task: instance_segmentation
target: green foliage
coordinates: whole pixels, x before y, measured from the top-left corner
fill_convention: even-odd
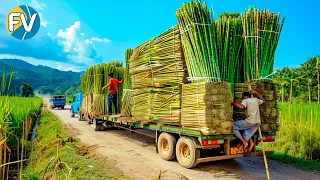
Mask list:
[[[74,72],[70,71],[62,71],[48,67],[39,65],[37,66],[32,65],[24,61],[20,60],[6,59],[7,60],[1,59],[0,62],[0,72],[2,75],[6,68],[8,70],[14,66],[14,72],[12,75],[12,81],[10,87],[6,89],[5,94],[18,95],[20,94],[20,87],[22,83],[26,83],[31,85],[35,91],[39,91],[43,94],[59,94],[61,93],[69,96],[74,94],[79,91],[76,89],[80,84],[80,80],[79,78],[81,73]],[[7,79],[6,83],[9,84],[8,75],[11,73],[7,71],[5,74],[7,77],[4,79]],[[4,64],[8,65],[4,68]],[[3,74],[0,78],[4,77]]]
[[[2,133],[7,133],[11,135],[13,135],[8,137],[8,144],[11,145],[16,145],[16,137],[20,138],[22,133],[22,127],[23,123],[25,120],[26,116],[31,116],[35,118],[40,112],[40,108],[42,105],[42,100],[41,98],[31,97],[18,97],[0,96],[0,125]]]
[[[239,18],[240,17],[240,13],[236,12],[232,13],[226,12],[224,12],[217,17],[219,18],[225,18],[223,17],[230,18]]]
[[[280,111],[279,116],[279,123],[280,127],[277,133],[277,140],[272,146],[274,150],[294,156],[309,159],[320,160],[320,136],[319,132],[320,126],[320,105],[316,104],[298,103],[300,104],[279,103],[279,107]]]
[[[302,64],[297,68],[291,68],[285,67],[281,69],[276,71],[273,78],[277,84],[277,89],[279,96],[279,100],[284,101],[290,101],[290,91],[292,95],[292,102],[307,102],[318,101],[318,85],[317,74],[319,71],[318,67],[320,63],[319,57],[312,57]],[[292,83],[292,89],[290,88]]]
[[[45,173],[45,177],[50,177],[53,173],[55,161],[53,161],[49,164],[50,158],[56,157],[57,151],[57,143],[59,139],[66,139],[72,136],[66,130],[59,119],[49,111],[45,110],[42,114],[39,122],[39,126],[37,132],[36,143],[34,150],[31,154],[28,163],[28,165],[25,169],[23,175],[23,179],[41,179],[42,175]],[[103,164],[94,158],[90,151],[94,151],[93,149],[89,150],[89,154],[83,154],[79,153],[82,147],[76,142],[66,142],[66,145],[60,145],[59,152],[59,156],[61,161],[67,164],[72,170],[70,179],[74,180],[97,179],[117,179],[122,176],[120,171],[110,163],[107,162]],[[58,179],[66,179],[65,173],[66,175],[68,173],[68,169],[63,164],[57,173]],[[44,172],[48,164],[47,173]]]
[[[33,90],[30,84],[25,83],[22,83],[21,87],[20,85],[20,93],[22,97],[30,97],[34,96],[33,91]]]

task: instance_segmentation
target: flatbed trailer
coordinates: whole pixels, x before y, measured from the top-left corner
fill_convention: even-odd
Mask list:
[[[95,131],[103,130],[107,127],[116,127],[120,129],[124,129],[134,133],[145,135],[155,139],[157,153],[165,160],[172,160],[177,159],[180,165],[186,168],[193,168],[199,163],[222,160],[250,156],[259,156],[263,155],[262,152],[256,151],[256,146],[260,141],[257,133],[252,137],[255,144],[252,152],[248,153],[244,153],[244,149],[242,147],[238,148],[237,145],[239,141],[234,134],[204,135],[201,131],[197,130],[161,124],[152,123],[136,122],[131,121],[131,117],[120,117],[120,115],[103,116],[98,118],[96,117],[84,117],[80,112],[80,116],[79,120],[85,120],[90,124],[92,124]],[[275,141],[275,136],[267,133],[263,133],[263,142],[271,142]],[[146,129],[156,132],[152,134],[139,131],[139,129]],[[266,154],[270,154],[274,151],[266,151]]]

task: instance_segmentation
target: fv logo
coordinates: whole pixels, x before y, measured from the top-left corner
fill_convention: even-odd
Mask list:
[[[6,27],[9,33],[10,34],[14,37],[18,39],[23,40],[29,39],[36,35],[36,34],[39,30],[40,26],[40,18],[38,14],[32,7],[24,5],[22,5],[14,8],[10,11],[6,18]]]

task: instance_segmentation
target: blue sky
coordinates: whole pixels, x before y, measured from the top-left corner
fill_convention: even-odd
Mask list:
[[[177,23],[175,12],[185,1],[177,0],[141,0],[137,1],[121,0],[50,0],[0,0],[0,20],[3,19],[0,23],[0,58],[18,58],[34,64],[40,64],[63,70],[67,70],[80,71],[91,65],[112,60],[124,60],[124,53],[126,48],[134,48],[149,39],[160,34]],[[216,18],[221,12],[243,12],[247,6],[256,6],[260,9],[267,8],[274,12],[279,12],[286,17],[286,19],[275,57],[275,67],[280,68],[286,66],[296,67],[310,57],[320,54],[320,15],[316,12],[320,6],[320,3],[315,0],[295,1],[281,0],[276,1],[272,0],[265,1],[255,0],[206,0],[207,4],[213,7]],[[4,26],[6,14],[16,5],[29,5],[38,11],[41,17],[42,25],[38,33],[34,38],[24,41],[16,40],[7,33]]]

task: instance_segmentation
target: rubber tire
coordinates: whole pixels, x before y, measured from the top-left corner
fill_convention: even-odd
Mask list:
[[[101,128],[100,127],[101,125],[97,123],[97,120],[95,119],[93,119],[93,125],[94,131],[100,131]]]
[[[61,109],[64,109],[64,106],[61,106]]]
[[[176,145],[176,153],[177,159],[180,165],[186,168],[192,168],[196,166],[198,164],[197,159],[200,158],[200,149],[198,149],[196,148],[194,140],[188,137],[183,137],[180,137]],[[189,158],[185,158],[181,153],[181,149],[183,145],[187,145],[190,151],[190,153]]]
[[[72,114],[69,116],[74,117],[75,115],[73,112],[72,107],[70,110],[70,114]]]
[[[162,132],[159,137],[157,143],[157,145],[160,157],[163,159],[168,161],[171,160],[175,159],[176,155],[176,144],[177,142],[175,137],[171,134],[164,132]],[[163,148],[162,143],[166,140],[167,140],[169,147],[168,151],[167,151]]]

